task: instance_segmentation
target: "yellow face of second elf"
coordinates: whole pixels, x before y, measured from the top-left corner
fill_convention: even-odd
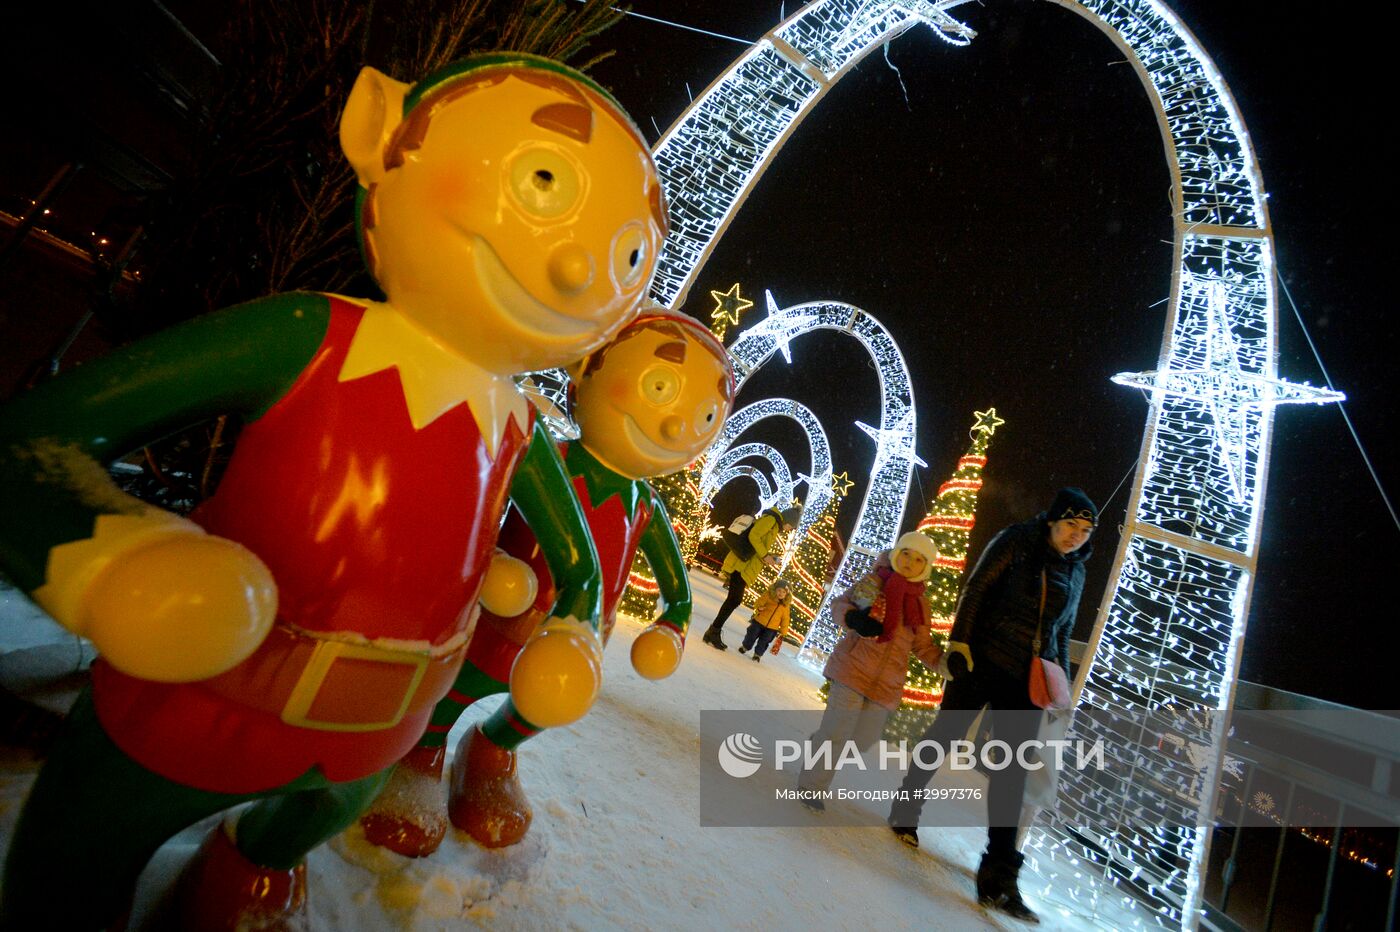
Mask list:
[[[712,443],[729,411],[728,374],[726,364],[679,327],[665,326],[626,334],[606,351],[600,366],[577,379],[574,415],[581,429],[584,445],[606,464],[623,474],[638,478],[667,474],[687,466]]]

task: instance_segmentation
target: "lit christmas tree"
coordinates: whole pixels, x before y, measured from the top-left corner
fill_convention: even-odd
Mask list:
[[[935,639],[944,643],[951,628],[963,573],[966,566],[970,533],[974,525],[978,495],[983,483],[982,472],[987,462],[987,450],[996,428],[1005,422],[996,416],[995,407],[983,412],[975,412],[976,421],[970,432],[973,441],[967,452],[960,458],[953,476],[940,487],[927,515],[918,525],[918,530],[931,538],[937,546],[939,554],[926,591],[931,603]],[[942,700],[942,678],[911,656],[902,708],[932,708]]]
[[[709,510],[700,495],[699,480],[705,459],[703,455],[686,469],[648,480],[666,507],[686,565],[692,565]],[[629,576],[629,584],[619,604],[619,613],[648,623],[654,617],[659,589],[649,566],[640,550],[636,554]]]
[[[940,487],[928,513],[918,526],[919,531],[929,536],[937,546],[939,554],[928,588],[932,605],[934,629],[945,635],[951,628],[962,576],[966,566],[970,533],[974,525],[977,500],[982,484],[982,472],[987,462],[987,450],[995,431],[1004,421],[996,416],[995,407],[985,412],[975,412],[977,420],[970,432],[973,442],[958,464],[953,476]]]
[[[790,587],[793,603],[789,638],[800,644],[805,637],[825,592],[828,567],[831,559],[836,532],[836,516],[841,502],[853,484],[844,472],[832,479],[834,495],[830,498],[821,515],[811,525],[806,536],[801,542],[785,575]]]

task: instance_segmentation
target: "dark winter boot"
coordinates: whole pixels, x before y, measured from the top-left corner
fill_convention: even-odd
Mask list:
[[[703,642],[721,651],[727,650],[727,646],[722,640],[720,636],[720,630],[712,626],[706,630],[702,638]]]
[[[900,842],[913,849],[918,849],[919,845],[919,841],[916,827],[897,825],[892,824],[889,826]],[[980,871],[979,872],[979,898],[981,890]]]
[[[1024,855],[1018,852],[994,853],[990,851],[984,853],[977,872],[976,881],[979,902],[982,906],[997,909],[1023,921],[1039,924],[1038,916],[1024,903],[1018,888],[1018,877],[1020,869],[1024,862]]]

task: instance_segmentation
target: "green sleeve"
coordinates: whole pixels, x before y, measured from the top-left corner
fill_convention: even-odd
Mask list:
[[[290,388],[320,346],[329,322],[329,301],[324,295],[301,293],[268,298],[209,314],[159,333],[76,368],[14,399],[0,410],[0,567],[26,592],[42,586],[48,551],[62,543],[89,538],[98,515],[135,512],[143,508],[136,500],[120,492],[104,471],[107,463],[178,430],[224,413],[253,418],[265,412]]]
[[[640,548],[651,568],[666,607],[658,620],[672,622],[683,636],[686,632],[692,611],[692,592],[679,545],[663,502],[652,490],[651,499],[654,510],[652,517],[640,540]]]
[[[537,420],[529,447],[512,481],[510,493],[511,499],[535,535],[555,583],[557,595],[552,614],[561,617],[571,615],[597,629],[601,622],[602,604],[601,570],[595,548],[570,481],[554,443],[541,423]]]

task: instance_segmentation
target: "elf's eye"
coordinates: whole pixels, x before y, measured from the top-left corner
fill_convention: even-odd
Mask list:
[[[612,270],[614,279],[619,287],[631,287],[639,281],[650,262],[647,239],[640,224],[633,223],[625,227],[615,240],[613,246]]]
[[[666,366],[653,366],[642,374],[640,383],[641,395],[652,404],[662,405],[673,401],[679,392],[680,382],[674,370]]]
[[[698,435],[703,436],[715,427],[718,419],[718,404],[714,401],[708,401],[698,406],[693,422],[694,429]]]
[[[552,218],[564,214],[578,201],[581,193],[581,185],[577,170],[563,157],[549,149],[531,149],[520,153],[512,161],[510,167],[510,189],[516,200],[527,212],[541,218]]]

